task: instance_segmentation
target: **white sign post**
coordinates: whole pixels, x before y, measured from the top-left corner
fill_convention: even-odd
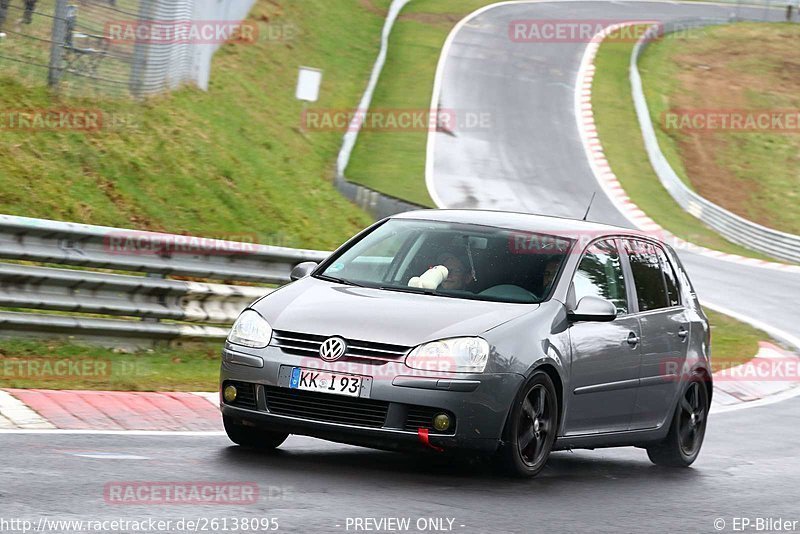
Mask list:
[[[299,71],[296,93],[296,99],[303,101],[303,110],[301,118],[301,123],[300,130],[305,136],[305,127],[304,123],[308,102],[316,102],[319,97],[321,83],[323,74],[322,70],[309,67],[300,66]]]
[[[300,66],[296,94],[296,99],[308,102],[316,102],[319,97],[320,87],[322,79],[323,71],[318,69]]]

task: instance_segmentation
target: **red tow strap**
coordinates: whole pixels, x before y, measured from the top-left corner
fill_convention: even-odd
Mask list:
[[[436,446],[430,443],[429,437],[429,433],[428,429],[424,428],[418,428],[418,437],[421,443],[426,446],[438,452],[444,452],[443,448]]]

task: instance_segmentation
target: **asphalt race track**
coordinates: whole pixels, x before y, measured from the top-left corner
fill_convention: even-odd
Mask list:
[[[486,465],[454,465],[435,458],[406,456],[293,437],[275,454],[261,455],[230,446],[225,437],[180,437],[55,435],[43,440],[41,435],[0,435],[0,446],[6,453],[0,497],[0,518],[26,518],[36,522],[44,512],[52,519],[146,519],[275,517],[283,532],[347,532],[347,518],[411,517],[412,525],[420,518],[454,518],[453,532],[475,533],[598,532],[715,532],[714,521],[722,517],[730,527],[734,517],[800,519],[800,458],[795,454],[800,437],[800,397],[782,403],[712,417],[703,451],[693,469],[673,470],[654,467],[641,449],[614,449],[555,453],[541,477],[523,482],[499,477]],[[132,506],[106,503],[103,489],[107,483],[156,480],[258,482],[261,496],[259,503],[235,507],[218,505]],[[87,458],[111,453],[128,455],[129,459]]]
[[[411,518],[409,532],[417,532],[418,519],[452,518],[452,532],[476,533],[599,532],[734,532],[734,518],[797,520],[800,531],[800,460],[796,452],[800,437],[800,396],[779,403],[711,416],[703,452],[693,469],[673,470],[654,467],[641,449],[614,449],[555,453],[540,478],[522,482],[499,477],[485,464],[452,463],[436,456],[416,457],[340,445],[292,436],[277,453],[262,455],[233,447],[224,436],[0,433],[0,446],[5,453],[0,485],[0,520],[29,519],[35,524],[45,515],[52,520],[277,518],[280,532],[356,532],[355,519]],[[573,107],[575,75],[586,43],[518,44],[507,39],[507,22],[514,19],[654,19],[706,16],[726,17],[733,8],[669,3],[573,2],[513,5],[490,10],[462,29],[451,48],[442,93],[443,107],[489,111],[494,115],[492,130],[450,137],[439,134],[435,163],[435,188],[448,206],[520,210],[570,216],[581,215],[592,192],[597,189],[578,136]],[[682,255],[702,297],[747,315],[758,317],[794,335],[800,334],[800,304],[787,297],[800,294],[800,276],[728,263],[693,254]],[[260,487],[258,503],[236,506],[215,504],[127,505],[107,501],[106,484],[155,481],[255,482]],[[602,194],[592,213],[593,220],[627,224]]]
[[[575,82],[586,42],[513,42],[508,36],[509,22],[518,20],[663,21],[698,17],[726,19],[736,11],[740,17],[781,19],[783,11],[688,3],[646,2],[545,2],[498,6],[480,14],[461,28],[455,37],[447,57],[440,95],[441,108],[489,113],[492,127],[467,129],[454,136],[436,132],[432,179],[436,194],[448,208],[480,208],[531,212],[557,216],[582,217],[593,192],[600,191],[590,214],[590,220],[625,226],[631,225],[603,194],[593,175],[581,142],[574,112]],[[800,301],[786,297],[800,294],[800,275],[740,265],[683,251],[681,256],[702,299],[749,316],[762,319],[796,337],[800,336]]]

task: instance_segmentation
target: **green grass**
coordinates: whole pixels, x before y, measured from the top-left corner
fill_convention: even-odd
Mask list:
[[[414,0],[404,10],[391,35],[387,62],[375,92],[372,109],[403,109],[426,110],[430,108],[435,72],[444,42],[456,22],[471,12],[492,2],[488,0]],[[360,133],[347,174],[349,180],[382,192],[423,206],[434,207],[425,186],[425,167],[427,131],[400,132],[392,131],[373,131]]]
[[[647,48],[641,60],[641,72],[654,123],[660,125],[662,114],[672,108],[767,110],[800,110],[800,61],[797,57],[797,43],[800,38],[800,24],[740,24],[706,28],[692,32],[687,38],[665,39]],[[667,131],[657,128],[660,144],[670,162],[684,181],[712,201],[746,218],[767,226],[800,235],[800,210],[796,209],[800,198],[800,133],[718,131],[692,136],[680,130]],[[708,156],[706,160],[689,164],[691,153]],[[739,195],[731,194],[731,190],[745,192]],[[728,187],[719,188],[720,181]]]
[[[745,363],[758,353],[758,342],[763,341],[771,341],[769,335],[749,325],[728,316],[713,311],[705,310],[711,324],[712,340],[712,354],[713,366],[715,370],[724,369],[736,364]]]
[[[124,391],[213,391],[217,389],[222,342],[194,343],[131,353],[126,353],[61,341],[43,341],[1,340],[0,345],[0,388],[77,389]]]
[[[672,233],[692,243],[725,252],[763,259],[772,259],[730,242],[686,212],[676,203],[661,184],[648,159],[633,104],[628,72],[629,63],[634,43],[622,42],[607,42],[601,45],[595,62],[596,68],[592,91],[593,109],[599,137],[612,169],[632,201],[657,223]]]
[[[267,243],[330,249],[371,222],[369,216],[341,197],[332,184],[333,166],[341,141],[341,132],[325,132],[304,136],[299,130],[302,105],[293,98],[299,64],[325,69],[319,108],[352,108],[360,97],[378,50],[383,17],[355,1],[345,5],[324,0],[283,1],[261,0],[250,15],[265,29],[265,24],[295,24],[299,35],[288,42],[261,41],[254,45],[227,45],[215,56],[209,92],[188,88],[141,103],[125,100],[56,97],[42,87],[20,82],[3,62],[0,74],[0,109],[25,110],[64,108],[89,108],[120,119],[123,123],[94,132],[4,130],[0,139],[0,213],[217,237],[252,239]],[[386,0],[373,4],[385,11]]]

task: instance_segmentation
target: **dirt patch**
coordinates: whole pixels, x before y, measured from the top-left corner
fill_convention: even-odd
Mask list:
[[[400,16],[398,20],[408,20],[430,25],[449,24],[454,25],[464,18],[464,14],[454,13],[405,13]]]
[[[402,21],[412,21],[426,24],[435,25],[447,23],[454,25],[464,17],[464,14],[454,13],[401,13],[397,20]],[[374,4],[373,0],[359,0],[359,4],[365,9],[371,13],[385,17],[388,12]]]
[[[733,27],[714,30],[709,38],[685,40],[670,59],[680,68],[675,94],[668,95],[670,108],[692,110],[742,110],[746,111],[800,109],[800,60],[796,53],[797,31],[789,35],[779,31],[744,29]],[[761,200],[775,197],[775,191],[765,191],[771,185],[759,177],[759,170],[748,157],[748,143],[752,142],[752,133],[717,132],[684,130],[677,134],[670,133],[676,141],[691,183],[699,194],[735,213],[766,226],[782,228],[779,211]],[[781,135],[780,142],[793,144],[800,154],[800,132]],[[763,132],[775,136],[774,132]]]
[[[383,16],[385,17],[387,11],[375,5],[372,0],[359,0],[359,4],[367,11],[376,15]]]
[[[730,140],[726,136],[714,133],[687,131],[676,138],[688,176],[695,190],[703,197],[745,217],[750,199],[757,194],[758,185],[741,179],[727,166],[720,162],[719,154],[725,151]],[[678,77],[681,90],[671,98],[676,109],[741,109],[746,105],[741,92],[734,88],[728,73],[713,57],[705,56],[681,55],[674,58],[682,70]]]
[[[152,231],[163,231],[161,227],[149,219],[139,214],[131,212],[132,207],[125,197],[117,191],[116,184],[108,179],[97,177],[97,183],[98,187],[119,211],[127,215],[129,222],[136,228],[146,228]],[[88,169],[84,169],[85,174],[94,174]]]

